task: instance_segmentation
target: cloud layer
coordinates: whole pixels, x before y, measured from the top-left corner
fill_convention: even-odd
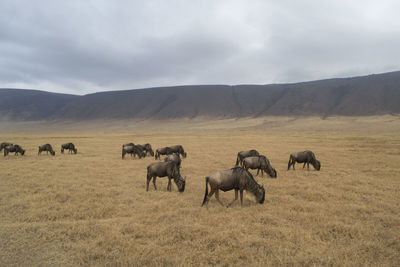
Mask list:
[[[400,17],[397,13],[400,8],[399,1],[228,1],[184,1],[180,0],[164,1],[36,1],[6,0],[0,2],[0,87],[30,88],[69,93],[82,94],[103,90],[113,90],[188,84],[263,84],[281,82],[292,82],[384,72],[400,69]]]

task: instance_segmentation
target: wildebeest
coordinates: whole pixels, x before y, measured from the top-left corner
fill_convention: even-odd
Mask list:
[[[146,154],[135,145],[131,146],[123,146],[122,151],[122,158],[123,160],[126,154],[131,154],[131,156],[135,156],[135,158],[137,154],[139,158],[140,159],[146,156]]]
[[[258,203],[262,204],[265,199],[265,190],[263,186],[258,184],[255,180],[251,173],[245,169],[241,167],[235,167],[228,170],[218,171],[205,178],[206,186],[204,198],[202,205],[207,204],[214,193],[217,200],[223,207],[224,205],[219,199],[219,190],[226,191],[235,190],[235,199],[230,203],[226,206],[228,207],[234,203],[238,198],[238,191],[240,191],[240,196],[241,206],[243,203],[243,190],[247,190],[255,196]],[[210,186],[210,193],[208,193],[208,183]]]
[[[152,156],[154,156],[154,152],[150,144],[149,143],[141,145],[137,145],[135,146],[139,148],[147,154],[145,155],[150,154]]]
[[[134,143],[126,143],[128,144],[123,144],[122,147],[123,148],[127,146],[134,146]]]
[[[165,162],[170,161],[174,162],[178,167],[179,169],[181,166],[181,161],[182,161],[178,153],[172,153],[174,154],[167,155],[167,156],[164,160]]]
[[[70,153],[74,152],[74,154],[77,154],[77,150],[74,145],[73,143],[68,143],[61,145],[61,153],[64,153],[64,150],[68,149],[69,154]]]
[[[49,151],[52,156],[56,155],[55,154],[55,151],[53,150],[51,145],[49,144],[44,144],[46,145],[39,146],[38,153],[39,156],[41,153],[41,152],[46,151],[46,153],[47,155]]]
[[[171,179],[174,179],[174,181],[178,188],[179,192],[183,192],[185,189],[185,180],[180,174],[179,169],[175,163],[171,161],[167,161],[169,162],[157,162],[150,164],[147,168],[147,176],[146,191],[148,191],[149,187],[150,180],[153,179],[153,181],[154,189],[157,190],[156,185],[156,178],[159,177],[168,177],[168,183],[167,190],[171,192]]]
[[[238,152],[237,157],[236,163],[235,166],[243,166],[243,159],[247,157],[255,156],[259,156],[259,152],[258,151],[253,149],[254,150],[242,151]]]
[[[257,169],[257,174],[258,176],[260,169],[263,177],[263,171],[265,171],[270,177],[275,178],[277,177],[277,173],[276,171],[271,165],[269,161],[264,155],[260,155],[260,156],[251,157],[247,157],[243,159],[243,165],[246,170],[251,169]]]
[[[22,156],[23,155],[25,154],[25,150],[20,146],[16,144],[17,145],[10,145],[6,146],[2,149],[4,149],[4,156],[7,156],[10,152],[14,152],[16,156],[19,152]]]
[[[0,153],[1,151],[2,150],[7,146],[13,146],[13,144],[8,142],[4,142],[0,144]]]
[[[292,165],[293,166],[293,170],[295,170],[295,164],[296,162],[300,163],[304,163],[303,165],[303,169],[307,163],[307,169],[309,169],[309,164],[311,163],[316,170],[319,171],[321,167],[321,162],[316,159],[315,155],[312,151],[306,150],[307,151],[298,152],[290,154],[290,156],[288,164],[288,171]]]
[[[176,146],[165,147],[157,149],[156,148],[155,159],[159,159],[160,157],[160,155],[169,155],[174,153],[178,153],[179,154],[184,158],[186,158],[187,154],[184,150],[182,146],[180,145],[174,145]]]
[[[187,153],[184,150],[182,145],[177,145],[173,146],[170,146],[168,150],[168,154],[176,153],[180,154],[183,158],[186,158],[187,157]]]

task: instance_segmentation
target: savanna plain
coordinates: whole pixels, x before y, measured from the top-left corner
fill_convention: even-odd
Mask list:
[[[0,157],[0,266],[104,266],[198,266],[207,265],[230,266],[275,266],[279,265],[330,266],[400,266],[400,119],[396,115],[364,118],[278,118],[202,121],[176,121],[168,123],[133,122],[125,121],[108,123],[56,124],[47,128],[22,125],[0,130],[0,140],[19,144],[26,149],[26,156]],[[278,175],[277,179],[253,175],[266,188],[265,204],[257,204],[251,194],[245,192],[243,206],[238,201],[229,208],[222,207],[213,196],[207,208],[201,206],[205,191],[205,177],[215,171],[234,167],[237,151],[255,149],[267,156]],[[157,192],[150,183],[150,190],[146,192],[146,166],[155,161],[154,157],[121,159],[121,144],[130,142],[139,144],[150,143],[153,148],[181,144],[189,156],[183,160],[181,172],[186,178],[186,190],[181,194],[173,183],[172,192],[167,192],[167,178],[157,178]],[[321,162],[321,171],[303,169],[301,164],[296,164],[296,170],[286,171],[290,153],[310,149]],[[56,151],[56,156],[37,155],[38,146],[49,142]],[[60,154],[60,145],[72,141],[79,151],[76,155]],[[234,191],[220,192],[220,199],[226,204],[234,198]]]

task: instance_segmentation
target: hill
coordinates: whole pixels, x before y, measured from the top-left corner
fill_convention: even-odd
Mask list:
[[[311,115],[326,116],[336,115],[353,116],[396,114],[400,113],[400,71],[359,77],[331,79],[307,82],[287,84],[255,85],[203,85],[164,87],[119,91],[102,92],[81,96],[51,93],[42,91],[15,89],[0,89],[0,119],[5,120],[80,120],[103,119],[162,119],[203,117],[212,118],[229,118],[252,117],[275,115],[289,116],[296,115],[307,116]]]

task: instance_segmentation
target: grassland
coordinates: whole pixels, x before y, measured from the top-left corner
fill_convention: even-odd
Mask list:
[[[235,266],[295,265],[340,266],[400,266],[400,121],[396,116],[366,118],[333,118],[324,120],[313,118],[294,119],[271,118],[267,119],[179,122],[151,125],[144,122],[115,122],[107,126],[101,123],[94,125],[72,124],[35,128],[16,125],[0,132],[0,140],[21,144],[28,152],[25,156],[0,157],[0,266],[95,265],[171,266],[208,265]],[[264,204],[256,204],[253,197],[246,193],[243,208],[238,202],[229,209],[221,207],[213,197],[206,209],[200,207],[204,196],[205,184],[204,177],[214,171],[233,167],[237,151],[254,148],[267,156],[278,172],[278,179],[255,177],[266,189],[266,200]],[[121,143],[131,142],[138,143],[151,143],[154,148],[182,143],[189,156],[183,160],[181,173],[187,177],[186,190],[181,195],[174,184],[172,192],[167,192],[167,179],[157,179],[158,191],[145,191],[146,168],[155,158],[121,160]],[[287,171],[288,154],[305,149],[312,149],[322,164],[321,172],[303,170],[299,164],[295,171]],[[37,155],[37,146],[50,142],[56,149],[56,156]],[[60,144],[73,141],[79,150],[77,155],[60,154]],[[221,200],[226,204],[234,198],[234,192],[220,193]]]

